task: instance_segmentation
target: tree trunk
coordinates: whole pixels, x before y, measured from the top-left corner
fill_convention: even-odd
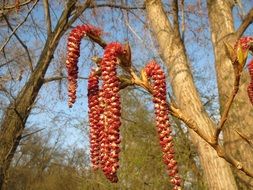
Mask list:
[[[232,13],[233,3],[226,0],[207,0],[209,19],[211,27],[211,34],[215,57],[216,70],[219,90],[219,97],[221,110],[221,114],[228,97],[232,91],[234,78],[233,73],[233,68],[231,62],[228,57],[224,44],[225,41],[234,45],[236,36],[234,34],[234,21]],[[227,154],[230,154],[234,157],[239,160],[245,165],[253,170],[253,150],[251,146],[244,140],[240,136],[238,132],[243,134],[249,139],[251,139],[253,135],[253,109],[251,104],[247,95],[247,86],[249,83],[249,79],[248,75],[244,73],[241,80],[240,89],[238,94],[234,102],[229,114],[228,120],[225,127],[223,132],[225,149]],[[237,172],[239,176],[243,183],[247,183],[248,189],[250,184],[253,190],[253,179],[246,176],[241,173]]]
[[[9,167],[14,154],[20,141],[22,137],[22,133],[25,127],[25,124],[28,117],[33,106],[35,100],[44,81],[44,76],[46,72],[54,53],[59,41],[67,29],[76,19],[89,5],[90,1],[87,1],[82,8],[77,11],[72,17],[70,21],[68,21],[75,6],[76,0],[74,1],[69,1],[58,22],[56,26],[54,31],[49,35],[45,44],[42,52],[35,69],[28,81],[18,95],[14,102],[10,104],[6,111],[2,123],[1,121],[0,136],[0,189],[3,189],[6,182],[6,173]]]
[[[146,8],[148,21],[159,46],[161,56],[168,69],[172,87],[179,107],[189,116],[190,116],[205,133],[210,136],[214,133],[214,123],[208,116],[204,109],[193,81],[192,75],[189,66],[185,48],[180,38],[174,30],[171,25],[163,9],[161,2],[157,0],[146,0]],[[227,189],[234,190],[237,188],[233,175],[229,166],[224,160],[218,157],[216,152],[194,132],[190,129],[191,138],[196,146],[198,151],[208,188],[214,190],[223,190]]]

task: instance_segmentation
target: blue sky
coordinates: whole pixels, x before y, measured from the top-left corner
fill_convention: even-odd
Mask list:
[[[68,147],[74,145],[81,148],[85,147],[88,148],[88,139],[87,133],[88,129],[87,116],[87,80],[79,80],[78,85],[78,98],[72,109],[69,109],[67,105],[67,84],[65,80],[61,87],[62,92],[59,100],[58,83],[52,82],[44,85],[41,90],[38,97],[36,106],[28,120],[27,126],[31,128],[35,127],[46,128],[42,134],[48,131],[62,132],[63,136],[62,140],[64,147]],[[142,66],[150,59],[155,58],[161,63],[155,44],[150,33],[146,31],[146,26],[133,15],[116,11],[112,12],[110,8],[102,9],[110,14],[105,14],[98,9],[96,16],[93,10],[88,10],[74,25],[82,24],[82,22],[89,23],[99,26],[104,29],[104,37],[108,42],[113,41],[118,41],[123,42],[129,39],[132,50],[132,57],[134,65]],[[214,66],[214,60],[212,48],[209,38],[209,29],[205,30],[199,34],[204,36],[206,44],[202,45],[191,41],[192,35],[191,31],[186,29],[186,47],[191,61],[191,65],[197,86],[201,93],[211,96],[217,96],[216,86],[216,82]],[[33,12],[33,18],[32,25],[36,24],[40,25],[39,30],[34,30],[35,27],[25,26],[18,32],[27,44],[30,49],[42,47],[45,42],[46,31],[44,23],[44,15],[42,6],[38,6]],[[83,40],[81,46],[81,56],[79,59],[79,75],[84,77],[88,76],[89,71],[93,64],[90,60],[91,57],[90,50],[94,48],[94,54],[102,56],[102,49],[98,46],[94,46],[86,40]],[[55,53],[55,57],[52,61],[49,69],[47,73],[47,77],[55,75],[55,70],[60,66],[64,66],[64,56],[66,52],[66,36],[61,40]],[[52,21],[54,26],[56,22],[56,18],[59,18],[62,8],[62,4],[57,4],[59,2],[55,1],[53,3],[58,5],[53,9],[51,9]],[[253,5],[251,1],[245,0],[246,3],[245,10],[246,13]],[[25,77],[22,81],[15,84],[18,87],[23,85],[26,80]],[[192,18],[206,23],[207,19],[194,17]],[[144,12],[138,16],[144,21],[146,20]],[[218,108],[217,97],[213,103],[214,107]],[[252,34],[252,26],[247,30],[246,34]],[[237,19],[235,23],[237,28],[240,21]],[[34,55],[39,55],[41,51],[37,50]],[[203,81],[197,80],[199,77],[203,78]],[[206,102],[205,97],[202,102]],[[198,22],[195,27],[199,26]],[[18,16],[21,20],[22,16]],[[29,35],[32,31],[33,35]],[[237,9],[234,13],[237,14]],[[66,74],[65,68],[64,73]]]

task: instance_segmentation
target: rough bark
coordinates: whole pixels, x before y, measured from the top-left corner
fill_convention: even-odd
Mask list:
[[[189,116],[190,116],[205,133],[210,136],[214,133],[214,123],[208,116],[204,109],[193,81],[192,75],[189,66],[185,48],[180,38],[174,30],[163,9],[161,2],[157,0],[146,0],[146,8],[148,21],[159,46],[160,54],[169,71],[169,75],[171,80],[170,83],[172,86],[175,97],[179,107]],[[233,190],[237,188],[233,175],[229,166],[224,160],[218,157],[216,152],[194,132],[190,129],[191,138],[196,146],[198,151],[207,185],[209,189],[219,190],[224,189],[222,190],[228,189]]]
[[[232,90],[233,84],[233,68],[225,49],[224,42],[231,43],[231,45],[234,45],[237,36],[235,33],[234,25],[234,21],[232,13],[233,3],[226,0],[208,0],[207,3],[208,8],[209,20],[211,27],[211,34],[212,40],[215,56],[215,61],[217,77],[218,82],[220,106],[221,106],[220,112],[222,113],[225,104],[228,97]],[[240,89],[238,94],[236,98],[230,111],[228,119],[223,131],[224,137],[224,142],[226,153],[231,155],[242,162],[247,167],[253,169],[253,148],[238,134],[241,134],[250,140],[253,136],[253,109],[251,105],[247,96],[247,86],[249,83],[249,79],[248,74],[244,73],[241,80]],[[251,189],[253,189],[253,179],[246,176],[238,172],[239,176],[243,183],[248,183],[248,186],[251,185]]]
[[[35,100],[43,84],[45,74],[52,58],[59,41],[65,32],[68,28],[76,19],[88,6],[90,2],[89,0],[82,6],[80,6],[76,13],[71,16],[71,14],[75,7],[76,0],[67,2],[66,7],[61,16],[53,32],[49,34],[40,57],[38,61],[35,69],[28,81],[18,95],[14,102],[10,104],[6,111],[2,123],[1,121],[0,136],[0,189],[5,189],[4,184],[6,183],[6,179],[7,171],[9,167],[14,154],[20,141],[22,137],[22,133],[25,127],[25,124],[28,117],[33,106]]]

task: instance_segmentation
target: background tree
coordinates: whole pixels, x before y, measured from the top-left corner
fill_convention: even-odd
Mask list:
[[[175,126],[176,140],[179,151],[183,156],[181,140],[190,138],[194,144],[198,153],[198,157],[193,154],[192,146],[188,145],[189,165],[185,164],[179,165],[186,182],[203,173],[196,170],[203,171],[206,186],[210,189],[232,189],[249,188],[251,178],[246,178],[241,172],[236,182],[227,161],[236,166],[250,175],[247,171],[252,171],[252,153],[250,137],[252,122],[252,109],[246,96],[247,74],[243,74],[239,93],[234,103],[223,131],[224,136],[218,143],[213,135],[217,129],[218,114],[212,110],[205,111],[203,101],[210,101],[208,96],[219,96],[220,102],[211,99],[211,107],[218,110],[221,105],[220,113],[222,116],[227,97],[233,88],[233,80],[228,79],[233,72],[231,63],[225,51],[224,42],[234,45],[235,41],[243,34],[252,21],[252,10],[246,15],[242,5],[249,5],[250,1],[209,1],[205,2],[177,1],[148,1],[123,2],[105,1],[73,1],[63,2],[33,1],[7,2],[3,1],[1,5],[1,60],[0,69],[1,79],[0,83],[2,108],[1,113],[2,118],[0,132],[0,187],[4,183],[8,184],[11,178],[7,177],[7,172],[14,154],[17,149],[25,128],[30,128],[36,117],[43,122],[42,117],[46,118],[52,114],[52,121],[56,121],[64,116],[66,120],[61,122],[61,126],[67,125],[80,126],[80,116],[72,115],[66,109],[58,108],[54,102],[67,101],[61,99],[62,93],[67,91],[62,88],[66,78],[64,68],[66,43],[64,33],[75,21],[74,25],[82,23],[95,23],[105,30],[104,36],[107,41],[124,40],[129,41],[132,48],[133,65],[139,68],[152,57],[156,59],[168,69],[168,79],[173,97],[178,109],[183,111],[185,118],[181,118],[194,132],[175,119]],[[211,93],[206,92],[217,87],[213,72],[201,74],[202,68],[213,68],[208,64],[204,64],[199,57],[204,55],[208,52],[203,47],[210,49],[208,18],[211,28],[212,43],[214,50],[218,83],[218,91]],[[78,171],[74,179],[83,177],[90,181],[90,188],[101,179],[91,173],[88,169],[83,174]],[[93,54],[100,54],[102,50],[86,43],[82,47],[91,50]],[[201,183],[190,181],[184,188],[204,188]],[[152,138],[155,132],[147,131],[146,126],[139,131],[133,131],[137,134],[146,132],[148,137]],[[207,78],[210,87],[203,90],[203,83],[195,76]],[[148,183],[153,187],[163,187],[164,183],[159,180],[156,184],[152,184],[155,178]],[[130,149],[128,153],[122,152],[122,167],[124,166],[124,159],[129,159]],[[81,61],[80,66],[83,70],[88,70],[91,65]],[[123,141],[131,137],[130,131],[123,131]],[[240,23],[240,17],[244,20],[235,33],[234,26]],[[105,181],[106,185],[98,188],[116,188]],[[50,171],[55,172],[63,169],[62,167],[53,167]],[[60,96],[55,96],[53,102],[51,97],[56,94],[54,89],[58,89]],[[141,143],[141,138],[136,138],[136,144],[140,141],[139,146],[148,146]],[[204,61],[212,60],[212,51]],[[239,16],[235,14],[236,7],[240,7]],[[139,185],[146,185],[140,178]],[[80,60],[91,62],[81,56]],[[40,15],[44,11],[43,23]],[[154,40],[150,35],[149,28],[154,36]],[[77,117],[76,121],[68,121],[72,118]],[[124,181],[118,185],[125,187]],[[54,186],[58,185],[56,176]],[[122,178],[128,178],[122,172]],[[75,107],[72,112],[81,108]],[[201,47],[203,51],[195,51]],[[84,57],[89,57],[87,51]],[[149,151],[156,152],[156,148]],[[146,162],[142,162],[146,169]],[[57,80],[59,83],[50,83]],[[41,161],[38,165],[44,166]],[[162,167],[157,162],[158,168]],[[55,111],[49,111],[53,107]],[[147,139],[143,136],[143,142]],[[133,147],[133,151],[139,156]],[[133,165],[133,171],[137,170]],[[41,117],[37,117],[39,112]],[[70,175],[69,171],[66,176]],[[130,102],[134,102],[131,98]]]

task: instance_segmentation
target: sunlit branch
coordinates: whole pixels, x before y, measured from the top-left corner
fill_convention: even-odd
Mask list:
[[[218,156],[224,159],[233,166],[237,168],[239,170],[243,172],[248,176],[253,178],[253,172],[249,169],[241,162],[229,155],[227,155],[224,149],[220,144],[216,143],[214,143],[213,138],[209,136],[202,130],[201,130],[196,122],[184,113],[183,113],[181,109],[177,108],[177,106],[172,103],[168,103],[169,110],[171,115],[177,118],[183,122],[191,129],[194,131],[207,143],[216,151]],[[222,130],[223,127],[227,119],[228,113],[229,111],[235,96],[237,94],[239,87],[239,83],[240,75],[238,75],[235,80],[234,84],[234,88],[232,94],[229,99],[222,117],[221,122],[218,128],[218,129]],[[131,85],[135,85],[141,87],[146,90],[150,94],[154,93],[153,92],[148,82],[148,81],[143,80],[143,78],[139,78],[137,74],[130,68],[131,69],[128,69],[131,79],[129,83],[127,84]]]
[[[174,30],[175,31],[178,36],[180,32],[179,31],[179,19],[178,12],[179,14],[178,4],[178,0],[173,0],[172,3],[171,7],[172,5],[173,24]]]
[[[47,34],[50,35],[52,31],[51,19],[49,5],[48,0],[43,0],[44,5],[44,9],[46,21],[47,27]]]
[[[237,38],[240,38],[248,27],[253,21],[253,8],[252,8],[245,17],[241,24],[237,30],[236,33],[235,32]]]
[[[226,105],[225,106],[224,112],[222,113],[221,120],[219,125],[216,129],[214,135],[214,143],[218,145],[219,135],[224,127],[225,124],[228,118],[228,115],[233,102],[235,97],[236,96],[239,89],[240,77],[240,73],[236,73],[235,76],[233,90],[227,101]]]

